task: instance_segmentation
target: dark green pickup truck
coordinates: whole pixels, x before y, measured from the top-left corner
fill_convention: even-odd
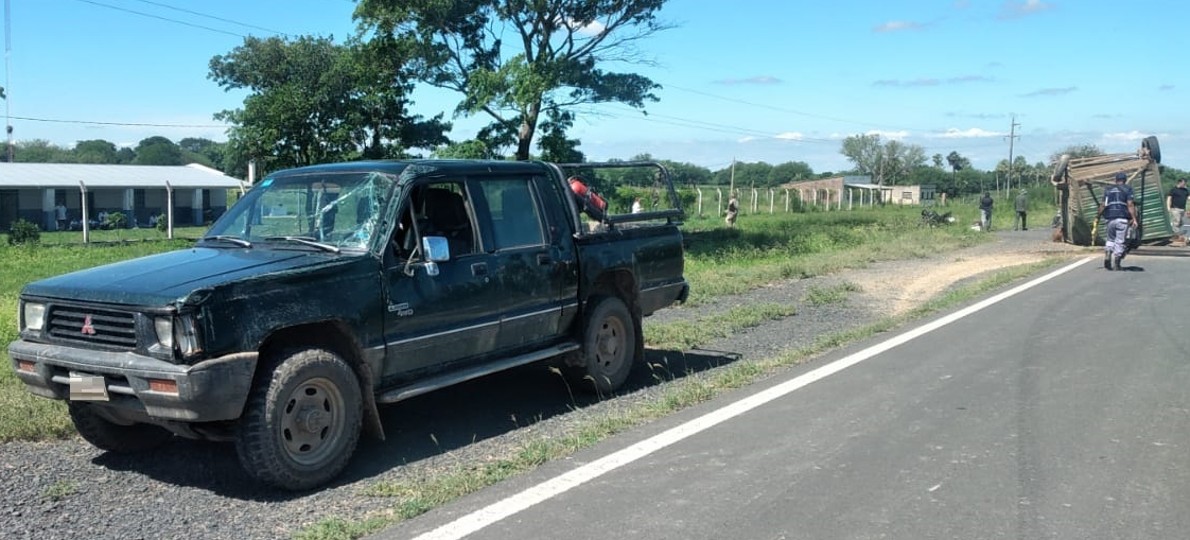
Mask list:
[[[569,185],[571,166],[537,162],[427,160],[354,162],[284,170],[263,178],[191,248],[127,261],[30,283],[20,295],[20,338],[7,348],[17,374],[36,395],[67,400],[71,417],[82,436],[99,448],[115,452],[145,450],[173,436],[234,442],[244,470],[265,482],[288,489],[307,489],[327,482],[346,467],[363,429],[383,439],[377,407],[514,366],[553,359],[589,389],[608,393],[623,384],[633,364],[643,356],[642,317],[686,298],[680,204],[663,166],[647,163],[581,164],[588,172],[602,167],[653,166],[666,209],[624,214],[596,212],[596,223],[583,214],[584,200]]]

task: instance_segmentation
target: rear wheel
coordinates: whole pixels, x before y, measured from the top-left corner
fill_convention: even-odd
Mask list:
[[[631,315],[623,301],[615,297],[592,298],[589,304],[594,307],[587,314],[584,331],[582,354],[583,366],[573,372],[582,389],[602,394],[613,392],[625,383],[635,361],[637,336]]]
[[[103,450],[116,453],[129,453],[145,451],[158,447],[172,437],[172,433],[165,429],[156,425],[137,423],[124,425],[113,422],[102,415],[97,409],[97,405],[81,402],[68,402],[68,408],[70,416],[78,432],[86,441]]]
[[[258,480],[290,490],[310,489],[331,480],[345,468],[356,448],[361,428],[362,402],[358,380],[353,370],[335,353],[322,349],[305,349],[287,353],[276,368],[256,382],[249,399],[236,441],[237,452],[243,468]]]
[[[1161,163],[1161,153],[1157,137],[1151,136],[1142,140],[1142,148],[1147,149],[1150,156],[1154,162]]]

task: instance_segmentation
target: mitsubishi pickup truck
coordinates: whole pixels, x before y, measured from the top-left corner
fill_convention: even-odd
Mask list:
[[[69,414],[82,438],[108,452],[144,452],[174,437],[233,442],[243,469],[258,480],[287,490],[308,490],[330,481],[348,465],[362,432],[384,439],[378,407],[491,373],[534,362],[554,362],[585,388],[605,394],[619,389],[643,354],[642,318],[686,298],[680,202],[664,168],[657,163],[565,164],[503,161],[415,160],[350,162],[283,170],[264,177],[220,218],[193,247],[66,274],[25,285],[19,299],[19,338],[7,347],[15,373],[35,395],[67,401]],[[670,201],[643,213],[594,212],[571,186],[576,174],[628,166],[652,167]]]

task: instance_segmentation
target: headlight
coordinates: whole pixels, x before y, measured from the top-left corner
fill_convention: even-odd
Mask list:
[[[156,331],[158,343],[168,349],[172,349],[174,344],[173,335],[173,321],[172,317],[156,317],[154,320],[154,327]]]
[[[23,303],[23,323],[24,329],[36,331],[40,331],[44,326],[45,305],[38,303]]]
[[[183,356],[191,356],[201,351],[201,346],[199,342],[197,330],[194,317],[190,316],[183,316],[178,318],[178,324],[174,324],[174,340]]]
[[[154,322],[154,327],[157,334],[158,343],[165,348],[172,349],[176,348],[183,356],[190,356],[201,351],[196,324],[194,317],[187,315],[176,317],[155,317]]]

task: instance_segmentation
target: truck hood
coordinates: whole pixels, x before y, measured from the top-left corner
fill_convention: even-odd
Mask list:
[[[292,270],[326,263],[330,258],[325,254],[307,252],[261,249],[220,249],[197,247],[133,259],[79,271],[30,283],[22,291],[23,295],[101,303],[147,306],[163,306],[177,301],[197,289],[209,288],[246,278],[271,273]]]

